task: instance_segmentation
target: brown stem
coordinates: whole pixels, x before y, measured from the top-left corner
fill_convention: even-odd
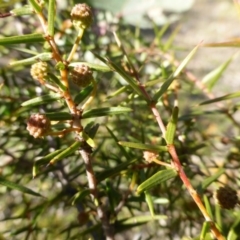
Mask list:
[[[98,199],[98,196],[97,183],[95,175],[93,171],[92,165],[91,161],[92,162],[90,155],[91,153],[85,149],[83,149],[79,151],[84,161],[85,165],[89,188],[91,191],[91,196],[92,200],[95,204],[97,212],[97,214],[101,222],[105,236],[107,240],[113,240],[114,238],[114,234],[113,227],[114,226],[110,225],[109,220],[103,207]]]
[[[68,72],[67,68],[68,62],[64,62],[56,44],[54,40],[53,36],[49,36],[47,30],[47,22],[44,17],[42,13],[38,13],[39,18],[46,37],[45,37],[52,49],[53,57],[57,63],[61,62],[65,65],[65,69],[61,70],[60,71],[62,84],[64,85],[66,89],[65,91],[59,90],[64,98],[73,117],[72,126],[75,130],[76,136],[78,140],[84,142],[84,141],[79,134],[82,130],[81,121],[81,112],[76,106],[73,100],[69,90]],[[96,207],[98,216],[100,220],[107,240],[114,240],[114,233],[113,228],[110,224],[107,215],[98,198],[98,194],[96,178],[93,169],[91,161],[91,151],[87,145],[88,144],[83,144],[82,149],[78,151],[81,155],[85,164],[87,177],[90,190],[91,190],[91,197]],[[72,51],[69,57],[69,61],[72,59],[73,55],[77,48],[77,44],[81,39],[83,32],[79,34]]]
[[[8,13],[0,13],[0,18],[3,18],[7,17],[12,16],[12,13],[10,12],[6,12]]]
[[[163,135],[163,137],[165,137],[166,131],[165,125],[163,123],[159,113],[157,109],[155,104],[152,104],[150,107],[154,116],[155,116],[157,122]]]
[[[172,158],[173,164],[173,165],[178,172],[179,176],[183,182],[185,186],[195,202],[202,213],[206,221],[210,223],[212,233],[213,233],[215,237],[219,240],[223,240],[225,239],[217,228],[215,224],[212,220],[207,212],[205,207],[202,202],[198,194],[194,188],[192,186],[183,169],[179,159],[174,145],[168,145],[168,150]]]
[[[225,239],[221,234],[207,212],[205,207],[196,191],[192,186],[182,167],[181,163],[178,156],[174,145],[169,145],[168,148],[169,154],[171,155],[172,159],[172,165],[178,173],[185,186],[195,202],[202,213],[206,221],[211,223],[210,224],[211,230],[215,237],[219,240],[223,240]],[[151,109],[155,117],[164,136],[165,136],[166,130],[166,129],[163,123],[160,115],[157,109],[155,104],[151,104]]]

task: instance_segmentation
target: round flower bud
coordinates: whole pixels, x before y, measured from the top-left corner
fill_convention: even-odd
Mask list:
[[[149,163],[153,162],[153,160],[155,160],[158,156],[159,154],[155,152],[151,151],[144,151],[143,154],[143,158]]]
[[[48,66],[46,62],[36,62],[38,63],[33,64],[30,71],[31,75],[35,80],[42,81],[46,80],[46,78],[48,71]]]
[[[91,24],[93,20],[93,15],[91,9],[87,4],[83,3],[84,4],[76,4],[73,8],[71,12],[71,16],[73,24],[77,29],[81,28],[83,29],[88,28]]]
[[[83,64],[78,64],[80,65],[75,66],[71,73],[72,79],[75,84],[81,87],[85,87],[89,85],[93,79],[93,77],[92,72],[88,66]]]
[[[35,138],[39,138],[45,136],[50,131],[51,127],[50,121],[45,115],[41,114],[32,114],[28,120],[27,125],[27,129],[31,135]]]
[[[236,191],[228,187],[221,187],[216,191],[215,195],[215,199],[216,197],[217,202],[222,208],[227,209],[233,209],[238,202],[238,198],[237,193]]]

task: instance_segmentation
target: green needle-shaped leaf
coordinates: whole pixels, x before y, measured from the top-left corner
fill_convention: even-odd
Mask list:
[[[196,53],[199,47],[199,45],[197,45],[187,56],[181,63],[175,71],[173,75],[174,78],[176,78],[186,66]]]
[[[43,95],[44,96],[34,98],[29,100],[22,103],[21,106],[25,107],[28,106],[36,106],[41,105],[61,99],[61,96],[59,94],[49,93],[51,94]]]
[[[87,144],[93,148],[95,148],[96,145],[93,139],[90,137],[89,136],[86,132],[83,131],[82,134],[83,139],[87,142]]]
[[[145,96],[141,90],[141,89],[137,81],[135,80],[130,76],[120,67],[116,64],[108,59],[103,58],[96,54],[94,55],[97,57],[106,64],[107,64],[110,68],[111,69],[116,72],[120,75],[121,75],[124,80],[128,82],[128,83],[137,94],[137,95],[141,96],[147,101],[149,101],[149,99]]]
[[[89,123],[85,126],[84,130],[86,134],[87,133],[90,138],[94,138],[98,130],[99,126],[99,124],[95,124],[94,121]]]
[[[168,219],[166,215],[155,215],[154,217],[152,216],[144,215],[142,216],[137,216],[124,219],[123,219],[116,221],[114,227],[115,225],[116,232],[119,232],[117,233],[131,229],[134,227],[142,225],[154,220]]]
[[[34,191],[19,184],[12,182],[9,181],[1,177],[0,180],[0,184],[9,188],[20,191],[24,193],[40,197],[42,197],[42,195],[38,194],[40,193],[34,192]]]
[[[103,72],[107,72],[112,71],[108,66],[104,65],[96,64],[85,62],[75,62],[71,63],[67,66],[71,68],[72,67],[73,67],[83,64],[88,66],[88,68],[89,66],[91,70],[101,71]]]
[[[113,168],[108,169],[104,171],[97,175],[97,181],[98,183],[110,177],[112,177],[120,174],[121,171],[126,170],[128,166],[129,166],[138,160],[136,159],[132,159],[134,160],[130,160],[119,165]]]
[[[168,151],[168,150],[167,146],[160,146],[144,144],[141,143],[129,142],[120,141],[119,144],[123,146],[133,148],[145,150],[152,151]]]
[[[82,116],[83,120],[85,118],[99,117],[104,116],[109,116],[114,115],[121,114],[129,112],[133,111],[132,110],[132,109],[124,107],[109,107],[111,108],[106,108],[92,109],[84,112]]]
[[[171,76],[163,83],[161,87],[155,94],[153,98],[153,99],[156,103],[160,97],[165,93],[173,81],[181,72],[186,66],[188,63],[192,58],[196,52],[199,46],[199,45],[195,47],[187,56],[181,63],[175,71],[172,76]]]
[[[36,0],[29,0],[29,1],[34,9],[37,13],[41,13],[42,10],[40,6]]]
[[[238,211],[238,214],[236,214],[235,220],[233,224],[232,223],[231,228],[228,234],[227,239],[230,240],[239,240],[240,224],[240,215]]]
[[[116,91],[107,96],[107,99],[110,99],[117,96],[118,95],[127,91],[128,88],[129,90],[129,86],[126,86],[122,87]]]
[[[49,0],[48,11],[48,33],[50,36],[54,36],[54,24],[55,20],[56,6],[56,0]]]
[[[178,107],[174,107],[172,115],[170,121],[167,126],[165,137],[165,139],[168,145],[169,144],[173,144],[176,130],[177,126],[178,112]]]
[[[209,231],[210,227],[210,222],[206,222],[206,220],[203,224],[200,236],[200,240],[208,239],[206,237],[206,236]]]
[[[46,52],[47,53],[42,53],[30,58],[25,59],[17,61],[10,62],[10,66],[19,66],[30,65],[38,61],[48,61],[52,59],[52,53]]]
[[[82,190],[76,193],[72,198],[72,205],[76,204],[77,203],[82,201],[85,197],[89,196],[90,192],[91,193],[90,189],[85,189],[83,190]]]
[[[29,15],[33,14],[34,11],[33,10],[31,6],[27,5],[24,5],[26,6],[16,8],[11,10],[10,12],[15,16]]]
[[[206,75],[202,80],[202,81],[207,87],[210,91],[213,88],[224,72],[227,68],[228,66],[235,57],[236,55],[230,58],[225,62],[215,69]]]
[[[171,169],[167,169],[169,170],[163,170],[158,172],[149,178],[141,184],[139,185],[137,189],[137,193],[141,193],[142,192],[150,189],[159,184],[177,176],[177,172]]]
[[[145,199],[147,204],[152,217],[154,217],[155,216],[154,211],[154,204],[153,199],[151,195],[148,191],[143,192],[145,193]]]
[[[116,142],[117,146],[119,149],[121,153],[121,155],[125,156],[125,157],[128,161],[130,158],[130,156],[124,147],[119,144],[118,145],[119,140],[112,130],[110,128],[106,127],[107,129],[107,130],[111,136],[114,141]]]
[[[205,190],[209,185],[215,181],[225,172],[224,168],[220,168],[216,173],[209,177],[204,180],[201,184],[201,190]]]
[[[0,45],[8,45],[13,44],[28,43],[32,43],[41,42],[45,41],[45,40],[42,34],[27,34],[23,35],[15,36],[0,38]]]
[[[60,88],[64,91],[66,91],[67,87],[63,85],[63,84],[58,77],[57,77],[53,74],[49,72],[48,71],[48,76],[47,74],[48,80],[49,80],[55,83]]]
[[[91,93],[93,89],[93,87],[94,86],[90,85],[88,86],[83,89],[75,96],[74,101],[77,105],[84,101]]]
[[[203,102],[198,105],[204,105],[216,102],[224,101],[227,100],[240,97],[240,91],[237,92],[225,95],[221,97],[216,98],[206,101]]]
[[[81,142],[77,141],[78,142],[74,142],[71,146],[64,150],[59,154],[54,157],[49,163],[50,164],[55,164],[57,162],[70,155],[80,148],[81,144]]]
[[[32,172],[33,178],[35,178],[38,172],[40,166],[46,164],[50,162],[48,161],[51,161],[54,157],[58,155],[63,151],[65,150],[60,149],[58,150],[57,150],[43,157],[35,162],[33,168]]]
[[[64,112],[53,112],[49,113],[45,113],[46,116],[52,121],[59,121],[68,120],[72,120],[72,115],[70,113]]]
[[[213,215],[210,202],[209,201],[208,197],[204,194],[203,198],[206,209],[211,219],[213,219]]]
[[[207,47],[240,47],[240,39],[238,38],[236,38],[236,39],[224,42],[212,43],[203,44],[202,46]]]

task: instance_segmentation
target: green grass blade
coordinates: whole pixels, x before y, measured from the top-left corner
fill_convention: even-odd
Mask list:
[[[109,107],[111,108],[106,108],[92,109],[84,112],[82,116],[83,119],[87,118],[98,117],[105,116],[109,116],[114,115],[127,113],[132,111],[132,109],[124,107]]]
[[[32,195],[39,197],[43,197],[43,196],[36,192],[19,184],[9,181],[1,177],[0,180],[0,185],[2,185],[12,189],[17,190],[24,193]]]
[[[150,189],[159,184],[177,176],[177,172],[171,169],[167,169],[169,170],[163,170],[158,172],[149,178],[138,186],[137,191],[138,194],[142,192]]]
[[[37,34],[33,33],[35,34],[27,34],[23,35],[15,36],[0,38],[0,45],[8,45],[13,44],[28,43],[32,43],[41,42],[45,41],[45,40],[42,34]]]
[[[54,35],[54,24],[55,20],[56,8],[56,0],[49,0],[48,11],[48,34],[53,37]]]
[[[131,142],[127,142],[121,141],[118,143],[122,146],[125,146],[126,147],[139,149],[143,150],[154,151],[168,151],[168,150],[167,146],[161,146],[151,145],[139,143]]]

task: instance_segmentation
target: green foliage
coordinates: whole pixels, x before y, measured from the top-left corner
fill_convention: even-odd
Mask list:
[[[240,152],[239,132],[240,126],[234,115],[240,104],[231,100],[240,96],[239,92],[227,93],[221,97],[214,97],[211,91],[235,56],[225,61],[220,66],[209,73],[202,82],[191,75],[186,68],[201,45],[196,46],[179,62],[175,57],[175,47],[173,43],[177,30],[167,37],[163,34],[168,30],[169,23],[159,28],[155,21],[150,22],[155,34],[153,38],[146,38],[137,27],[130,27],[120,22],[110,22],[110,12],[119,4],[119,11],[123,7],[120,1],[86,1],[96,7],[107,10],[96,12],[94,26],[78,34],[70,22],[70,14],[74,1],[68,1],[66,7],[60,7],[55,0],[43,1],[29,0],[29,4],[25,6],[21,5],[21,1],[10,1],[0,5],[17,16],[25,34],[21,35],[13,28],[8,28],[14,18],[1,18],[0,56],[3,61],[0,71],[0,159],[1,224],[0,239],[104,239],[107,234],[110,240],[120,235],[125,238],[139,234],[142,239],[190,239],[214,239],[210,233],[217,233],[230,239],[239,239],[240,218],[237,208],[229,210],[221,209],[214,199],[214,191],[223,184],[237,190],[239,183],[238,175]],[[26,124],[30,124],[28,118],[33,113],[42,113],[51,121],[51,129],[46,136],[36,139],[29,135],[26,129]],[[85,88],[77,87],[71,80],[71,70],[80,63],[89,66],[94,80]],[[47,62],[49,69],[42,79],[34,80],[30,75],[30,65],[42,61]],[[223,42],[222,45],[212,43],[204,46],[233,46],[233,42]],[[184,1],[187,9],[191,6],[192,1]],[[114,23],[115,33],[107,32]],[[228,101],[228,106],[222,105],[220,101]],[[103,21],[107,29],[101,29]],[[130,1],[128,8],[136,1]]]

